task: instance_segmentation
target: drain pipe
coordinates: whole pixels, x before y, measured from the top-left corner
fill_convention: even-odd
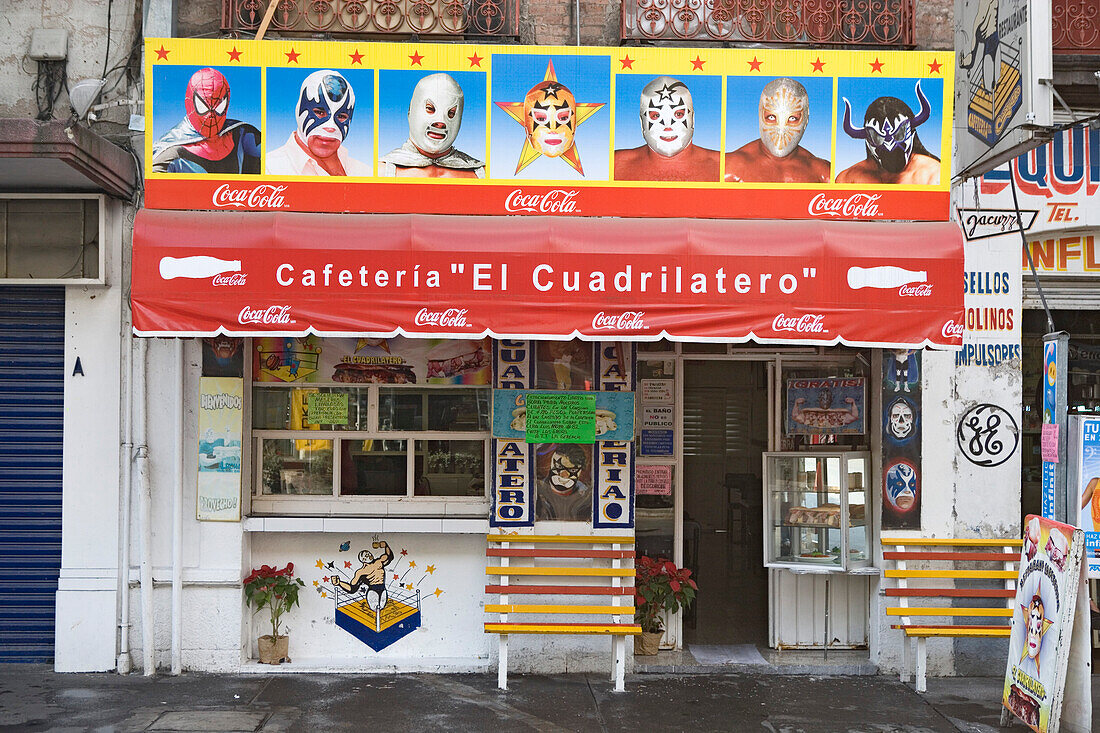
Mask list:
[[[122,390],[122,442],[120,454],[120,474],[121,482],[120,515],[121,521],[120,538],[119,579],[120,606],[119,629],[119,652],[116,662],[116,671],[120,674],[129,674],[132,669],[129,634],[130,630],[130,542],[133,465],[134,460],[132,415],[133,401],[132,365],[133,357],[133,340],[128,309],[124,304],[121,364]]]
[[[172,567],[171,608],[172,625],[171,630],[171,675],[180,675],[182,670],[181,648],[182,632],[182,511],[183,478],[184,400],[185,361],[184,340],[178,337],[175,341],[176,358],[178,370],[176,408],[177,412],[175,450],[175,485],[173,493]]]
[[[146,382],[148,338],[137,338],[136,366],[134,373],[135,412],[134,419],[135,437],[135,459],[139,482],[139,516],[141,536],[140,549],[140,572],[143,674],[148,677],[156,674],[155,654],[152,560],[151,491],[149,472],[149,449],[146,441],[147,431],[146,411],[147,405]]]

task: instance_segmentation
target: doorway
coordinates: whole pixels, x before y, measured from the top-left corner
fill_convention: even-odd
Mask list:
[[[768,449],[769,414],[768,363],[764,361],[684,361],[683,393],[683,531],[685,558],[694,557],[701,591],[691,612],[684,617],[683,639],[690,645],[736,646],[741,645],[767,646],[768,637],[767,577],[762,560],[762,453]]]

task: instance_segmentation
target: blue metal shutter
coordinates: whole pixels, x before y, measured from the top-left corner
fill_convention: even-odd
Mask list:
[[[64,288],[0,287],[0,662],[50,662],[54,656],[55,601],[61,558],[62,453],[64,393]]]

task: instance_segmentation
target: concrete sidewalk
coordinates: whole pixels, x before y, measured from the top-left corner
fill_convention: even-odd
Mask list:
[[[422,731],[632,731],[764,731],[768,733],[987,733],[998,730],[1000,678],[930,679],[928,695],[921,696],[892,677],[829,677],[731,674],[721,675],[633,675],[627,678],[627,693],[612,693],[610,683],[600,675],[512,676],[508,693],[495,689],[495,675],[321,675],[140,677],[109,674],[56,674],[44,667],[0,666],[0,731]],[[1093,685],[1095,705],[1100,702],[1100,676]]]

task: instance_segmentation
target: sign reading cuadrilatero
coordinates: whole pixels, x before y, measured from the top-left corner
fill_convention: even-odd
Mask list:
[[[948,216],[954,53],[941,51],[624,48],[266,41],[165,38],[146,40],[147,208],[317,212],[885,220],[946,220]]]

